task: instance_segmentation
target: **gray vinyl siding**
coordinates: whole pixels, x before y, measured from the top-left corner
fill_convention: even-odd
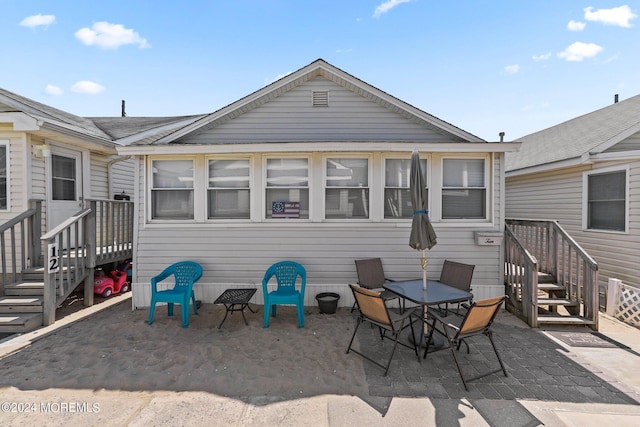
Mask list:
[[[615,145],[605,152],[616,152],[635,151],[640,150],[640,132],[638,132],[621,142]]]
[[[286,92],[267,103],[246,112],[225,123],[219,124],[212,130],[205,130],[182,140],[183,143],[204,144],[218,144],[258,142],[340,141],[384,141],[427,142],[451,140],[451,135],[444,136],[444,134],[409,121],[398,112],[394,112],[326,79],[316,79]],[[312,107],[312,91],[329,91],[329,107]]]
[[[107,168],[107,164],[111,157],[95,153],[91,153],[91,160],[90,183],[91,181],[89,198],[100,199],[110,199],[109,194],[109,186]]]
[[[631,286],[640,287],[640,271],[637,266],[640,259],[640,197],[640,162],[626,163],[599,163],[592,168],[577,168],[551,173],[507,178],[507,195],[506,218],[558,220],[560,224],[598,263],[600,286],[605,287],[609,278],[616,278]],[[616,165],[621,166],[630,164],[629,183],[629,228],[626,233],[588,231],[582,230],[583,172]]]
[[[134,188],[134,182],[133,178],[134,174],[134,168],[135,162],[133,158],[129,158],[112,164],[110,173],[111,183],[111,190],[108,198],[113,198],[115,194],[122,194],[123,192],[133,198]]]
[[[335,292],[341,295],[340,306],[350,306],[354,302],[347,285],[357,281],[354,259],[381,257],[387,277],[398,279],[421,278],[420,253],[408,247],[411,220],[400,222],[336,222],[306,223],[291,225],[279,223],[215,224],[146,224],[144,214],[149,197],[145,192],[145,178],[142,159],[138,158],[137,228],[134,259],[133,308],[147,307],[150,302],[149,280],[173,262],[188,259],[201,263],[205,271],[195,289],[197,299],[212,303],[226,288],[251,286],[259,288],[251,302],[263,304],[261,280],[268,266],[279,260],[290,259],[304,264],[308,275],[308,285],[305,297],[305,306],[317,306],[314,296],[321,292]],[[438,279],[443,261],[449,259],[476,265],[472,286],[476,300],[503,294],[501,266],[501,246],[478,246],[475,241],[475,231],[502,231],[503,218],[500,213],[502,204],[500,187],[504,168],[502,155],[496,155],[491,184],[488,189],[493,195],[493,221],[482,226],[460,224],[434,223],[439,243],[427,253],[429,278]]]

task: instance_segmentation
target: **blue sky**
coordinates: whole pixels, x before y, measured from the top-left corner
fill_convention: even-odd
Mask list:
[[[376,87],[462,129],[490,141],[499,141],[499,132],[504,131],[507,142],[611,104],[616,93],[621,100],[640,94],[640,1],[503,0],[329,0],[321,1],[291,0],[116,0],[102,1],[80,0],[0,0],[0,38],[3,42],[0,70],[0,87],[80,116],[120,116],[121,100],[126,100],[127,116],[170,116],[213,112],[320,58]]]

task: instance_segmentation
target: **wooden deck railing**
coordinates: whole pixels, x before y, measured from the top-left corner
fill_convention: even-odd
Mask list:
[[[549,274],[556,278],[557,283],[565,287],[566,291],[566,298],[580,302],[583,308],[582,316],[592,321],[597,331],[599,299],[598,278],[598,267],[596,261],[555,221],[506,219],[506,234],[521,247],[526,249],[532,259],[537,261],[537,272]],[[524,270],[534,267],[525,263],[516,263]],[[533,294],[530,302],[526,304],[534,303],[536,298]],[[537,289],[533,287],[532,293],[537,295]],[[533,286],[529,281],[526,286]],[[527,277],[533,273],[526,272]],[[537,315],[533,312],[532,317]]]
[[[20,272],[28,268],[42,265],[42,257],[41,245],[39,239],[42,233],[42,221],[41,208],[42,202],[38,200],[30,201],[30,207],[31,208],[5,223],[0,225],[0,261],[2,285],[18,281],[20,277]]]
[[[93,305],[93,282],[92,278],[94,270],[97,266],[118,262],[132,257],[133,243],[134,205],[132,201],[87,199],[88,206],[43,235],[42,230],[42,201],[30,201],[31,208],[0,226],[0,260],[2,285],[19,281],[23,271],[33,269],[44,268],[44,286],[43,325],[49,325],[55,321],[55,308],[84,281],[84,302],[86,306]]]
[[[512,231],[508,226],[505,229],[505,236],[504,240],[505,248],[505,281],[506,291],[510,298],[507,301],[516,312],[532,327],[536,327],[537,323],[537,313],[538,261]]]

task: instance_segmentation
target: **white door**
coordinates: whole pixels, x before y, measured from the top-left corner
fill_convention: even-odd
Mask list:
[[[79,211],[83,205],[82,153],[78,151],[57,147],[52,147],[52,154],[49,160],[49,165],[47,177],[47,229],[50,230],[65,220]]]

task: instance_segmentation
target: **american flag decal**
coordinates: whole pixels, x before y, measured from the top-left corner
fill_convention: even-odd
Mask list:
[[[278,201],[272,203],[272,218],[276,219],[281,218],[300,218],[300,202],[290,202]]]

